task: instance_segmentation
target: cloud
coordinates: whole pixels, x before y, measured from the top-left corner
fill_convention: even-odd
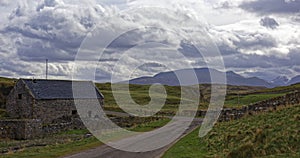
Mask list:
[[[287,19],[280,19],[282,25],[275,30],[267,29],[264,28],[257,23],[257,19],[245,21],[242,21],[238,23],[224,26],[212,27],[210,31],[223,55],[226,68],[237,72],[246,76],[255,76],[267,79],[272,79],[282,74],[291,77],[297,75],[296,69],[295,65],[299,65],[299,56],[300,52],[298,50],[299,43],[296,37],[300,35],[298,31],[299,27]]]
[[[44,59],[49,59],[53,63],[51,67],[52,71],[51,76],[68,76],[70,73],[69,63],[73,62],[79,48],[87,33],[96,27],[101,31],[107,33],[100,38],[110,39],[121,32],[128,31],[117,38],[108,46],[107,50],[100,61],[102,66],[110,67],[117,63],[119,58],[123,56],[122,53],[143,44],[154,42],[172,47],[172,51],[176,51],[180,46],[181,41],[186,38],[187,32],[193,34],[202,29],[204,25],[201,21],[195,23],[195,17],[189,15],[183,10],[176,10],[172,12],[158,8],[154,8],[138,9],[131,12],[119,14],[116,8],[110,7],[95,6],[91,7],[71,4],[61,0],[45,0],[39,1],[31,5],[27,4],[20,5],[12,11],[9,18],[0,33],[7,38],[12,40],[12,46],[15,60],[21,63],[34,63],[39,66],[33,69],[30,64],[25,64],[24,70],[30,72],[27,76],[33,76],[36,74],[43,74],[43,67],[38,64],[44,65]],[[123,70],[118,72],[120,77],[128,74],[132,70],[131,67],[134,63],[146,63],[139,68],[141,71],[136,74],[137,76],[142,74],[149,70],[153,73],[158,70],[163,71],[163,69],[152,63],[156,60],[161,63],[178,61],[177,64],[172,64],[179,67],[190,61],[183,60],[174,54],[172,57],[159,55],[159,53],[167,51],[171,54],[168,49],[158,47],[154,50],[141,54],[141,52],[145,52],[143,47],[140,48],[136,50],[136,54],[140,54],[137,59],[133,56],[126,56],[127,61],[122,66]],[[103,74],[110,74],[111,69],[107,68],[101,68]],[[5,60],[13,60],[12,53]],[[178,21],[181,21],[183,27],[177,27]],[[18,75],[17,69],[9,69]],[[90,60],[97,57],[87,55]],[[133,28],[140,28],[136,31],[129,31]],[[151,26],[148,30],[144,26]]]
[[[265,27],[268,28],[272,29],[276,29],[279,25],[275,19],[273,18],[267,17],[265,17],[260,20],[260,25]]]
[[[246,2],[234,1],[229,2],[223,1],[205,1],[191,0],[185,1],[175,0],[162,1],[158,0],[150,1],[136,0],[128,1],[124,0],[104,1],[39,0],[40,1],[9,1],[8,7],[15,3],[14,8],[6,9],[0,25],[0,57],[2,62],[0,75],[15,76],[44,76],[44,61],[47,57],[51,62],[52,77],[67,77],[71,74],[72,63],[76,56],[78,49],[88,33],[95,28],[102,32],[100,40],[94,40],[95,44],[103,39],[115,37],[106,50],[100,60],[96,79],[107,82],[114,71],[120,79],[125,76],[134,73],[131,77],[138,77],[142,75],[152,75],[167,68],[180,69],[189,64],[196,66],[207,65],[196,47],[206,45],[202,44],[211,40],[206,37],[212,37],[224,57],[226,68],[240,70],[267,70],[266,76],[273,76],[278,72],[271,68],[278,66],[288,67],[299,64],[297,52],[299,27],[287,19],[296,10],[286,10],[292,5],[298,5],[297,1],[284,2],[267,0]],[[85,70],[92,66],[89,60],[97,59],[98,53],[86,55],[81,64],[86,66]],[[218,26],[206,23],[201,17],[202,15],[207,17],[209,21],[214,21]],[[235,7],[240,3],[241,8],[248,11],[257,13],[258,17]],[[282,14],[274,19],[266,14]],[[209,56],[208,60],[213,63],[215,56]],[[257,3],[264,4],[261,8],[256,7]],[[161,43],[154,47],[151,43]],[[275,9],[277,5],[283,7]],[[261,19],[261,26],[257,21]],[[86,52],[93,48],[86,48]],[[264,18],[259,16],[265,13]],[[181,58],[183,54],[187,58]],[[12,68],[4,65],[11,65]],[[100,47],[105,47],[99,43]],[[113,69],[117,65],[118,69]],[[205,35],[206,31],[209,36]]]
[[[288,55],[289,61],[291,65],[300,65],[300,48],[299,46],[295,48],[293,48],[291,49],[289,54]]]
[[[226,1],[227,2],[223,2],[221,5],[221,8],[227,9],[231,8],[231,6],[230,2]]]
[[[0,0],[0,6],[8,6],[9,5],[9,1],[11,0]]]
[[[1,32],[9,36],[19,40],[14,44],[17,49],[17,53],[22,60],[32,61],[44,59],[68,61],[74,60],[77,51],[82,41],[85,37],[87,32],[92,29],[95,20],[93,16],[98,13],[94,9],[82,8],[78,6],[73,6],[65,5],[63,2],[55,0],[46,0],[41,3],[39,3],[36,10],[34,8],[29,8],[25,6],[18,6],[10,16],[10,20]]]
[[[149,62],[147,63],[146,63],[138,67],[138,69],[144,71],[152,73],[154,72],[158,72],[162,70],[162,69],[166,69],[167,67],[164,65],[160,63],[153,62]]]
[[[270,81],[278,77],[279,76],[288,76],[286,77],[291,78],[297,75],[293,69],[294,68],[288,67],[275,67],[273,68],[267,68],[269,69],[263,68],[256,68],[252,69],[242,70],[241,71],[237,70],[237,72],[239,72],[245,76],[252,77],[250,76],[255,76],[267,80],[265,81]]]
[[[14,77],[39,77],[44,78],[44,62],[46,58],[54,64],[50,68],[51,75],[66,78],[70,76],[70,70],[71,66],[69,62],[73,61],[77,51],[88,30],[93,28],[89,28],[89,20],[98,21],[94,19],[91,19],[91,14],[97,14],[94,8],[82,7],[73,4],[69,5],[65,5],[64,2],[57,0],[44,0],[42,1],[18,1],[14,2],[10,1],[7,5],[11,7],[17,6],[14,8],[6,8],[6,12],[10,12],[9,16],[2,18],[3,22],[0,28],[0,45],[1,71],[0,75]]]
[[[275,39],[270,35],[266,33],[262,33],[256,32],[258,33],[253,33],[243,34],[236,34],[236,36],[238,39],[237,41],[233,41],[234,44],[240,49],[248,49],[255,50],[265,48],[275,47],[277,46],[276,39]]]
[[[278,47],[279,44],[277,39],[269,33],[263,30],[240,30],[240,28],[237,29],[239,30],[233,30],[227,31],[226,28],[221,29],[221,28],[217,29],[213,28],[210,32],[216,39],[215,39],[218,46],[222,55],[225,56],[229,55],[246,54],[271,55],[269,51],[274,48]]]
[[[226,67],[231,68],[243,68],[245,69],[250,68],[248,69],[255,68],[264,68],[266,69],[279,66],[286,66],[291,65],[288,63],[289,59],[288,58],[284,59],[273,55],[270,56],[253,54],[235,54],[237,55],[228,56],[224,57]]]
[[[60,4],[61,5],[64,3],[62,1],[54,0],[44,0],[44,2],[43,2],[37,6],[36,10],[39,11],[40,11],[46,7],[54,7]]]
[[[253,1],[246,1],[241,4],[240,7],[245,10],[251,12],[258,14],[264,15],[275,14],[292,14],[299,13],[300,3],[300,1],[298,0],[257,0]]]
[[[231,2],[229,1],[223,1],[217,4],[217,5],[212,8],[217,9],[222,9],[229,10],[227,9],[232,9],[236,6]]]

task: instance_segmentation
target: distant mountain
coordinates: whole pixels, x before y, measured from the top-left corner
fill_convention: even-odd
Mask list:
[[[158,83],[165,85],[175,86],[182,85],[204,84],[208,84],[212,83],[211,78],[210,79],[210,74],[212,74],[216,79],[213,83],[222,84],[226,84],[217,76],[221,76],[223,73],[219,71],[214,69],[202,68],[198,68],[196,69],[185,69],[167,72],[163,72],[156,75],[152,77],[142,77],[130,80],[129,82],[132,84],[139,84],[144,85]],[[230,72],[226,72],[227,82],[227,84],[232,85],[254,86],[269,87],[274,87],[276,86],[262,79],[255,77],[246,78],[232,71],[228,71]],[[193,81],[193,71],[197,77],[197,79]],[[181,78],[179,83],[178,77],[179,78]]]
[[[289,85],[299,83],[300,83],[300,75],[294,77],[286,84]]]
[[[271,81],[269,82],[277,86],[284,86],[288,84],[289,80],[286,76],[278,76],[278,77],[274,79]]]

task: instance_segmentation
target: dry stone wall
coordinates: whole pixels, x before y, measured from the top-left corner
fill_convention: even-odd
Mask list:
[[[234,119],[238,119],[244,116],[245,115],[251,115],[256,114],[262,112],[266,112],[272,110],[277,110],[278,107],[292,106],[295,105],[300,104],[300,92],[296,91],[295,92],[287,94],[286,95],[277,97],[259,102],[242,107],[244,108],[238,109],[231,108],[229,109],[223,109],[219,118],[219,121],[229,121]]]
[[[219,111],[210,111],[212,115],[219,115],[219,121],[228,121],[241,118],[242,117],[246,115],[253,115],[258,113],[265,112],[272,110],[277,110],[278,107],[289,106],[300,104],[300,92],[296,91],[295,92],[289,93],[283,96],[281,96],[266,100],[245,106],[241,108],[228,108],[222,109],[220,113],[217,112]],[[196,116],[201,117],[205,117],[208,111],[204,110],[198,110],[196,114]],[[184,111],[182,114],[185,116],[192,116],[193,112],[191,111]]]
[[[16,119],[12,120],[0,120],[0,138],[6,138],[23,140],[24,139],[30,139],[42,136],[42,130],[41,121],[40,120],[30,119],[32,120],[20,119]]]

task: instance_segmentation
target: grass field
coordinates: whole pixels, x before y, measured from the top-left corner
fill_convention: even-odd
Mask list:
[[[148,85],[129,85],[130,94],[132,98],[137,104],[142,105],[147,105],[150,101],[151,99],[149,95],[149,90],[150,86]],[[166,105],[171,105],[175,108],[180,103],[181,95],[180,91],[180,87],[177,87],[165,86],[167,92]],[[117,106],[117,104],[115,100],[111,89],[111,84],[109,83],[105,83],[107,84],[96,84],[99,89],[104,96],[105,96],[105,100],[106,106]],[[117,85],[118,84],[114,85],[117,86],[119,90],[114,93],[123,94],[127,94],[126,87],[127,86]],[[159,98],[162,96],[154,96]]]
[[[284,94],[276,94],[262,93],[261,91],[266,89],[265,88],[259,87],[237,86],[227,86],[227,94],[228,94],[226,98],[225,107],[241,107],[241,105],[245,105],[259,101],[282,95]],[[186,98],[181,98],[181,87],[173,86],[164,86],[166,90],[167,94],[167,98],[164,106],[162,110],[167,112],[165,113],[175,113],[180,103],[181,99],[188,100],[190,99]],[[148,104],[151,99],[149,95],[149,85],[129,85],[130,95],[135,102],[140,105],[144,105]],[[112,93],[111,86],[110,82],[105,84],[96,84],[105,97],[105,108],[108,110],[119,111],[123,110],[119,109],[117,104]],[[207,109],[209,104],[208,102],[210,97],[211,90],[210,89],[210,85],[204,84],[206,85],[199,85],[200,91],[203,93],[204,99],[200,101],[199,105],[199,109]],[[241,93],[243,96],[240,97],[240,101],[238,104],[237,93]],[[126,91],[121,90],[117,91],[118,94],[127,93]],[[259,90],[260,92],[262,94],[252,94]],[[161,96],[157,95],[159,96],[155,96],[156,99],[161,98]]]
[[[286,94],[284,93],[263,93],[261,94],[257,94],[241,95],[237,96],[237,95],[232,96],[228,96],[224,104],[226,108],[227,107],[241,107],[243,105],[248,105],[252,103],[255,103],[261,101],[266,100],[280,96],[282,96]]]
[[[164,158],[179,158],[183,157],[187,158],[202,157],[218,157],[241,158],[245,157],[249,158],[256,157],[300,157],[300,105],[269,113],[246,117],[239,120],[228,122],[219,123],[203,138],[199,138],[198,135],[199,129],[197,129],[174,145],[171,149],[168,150],[164,156]]]
[[[276,97],[281,96],[293,90],[292,88],[286,87],[284,92],[282,91],[283,87],[277,88],[272,92],[268,89],[263,88],[259,87],[235,86],[227,86],[227,94],[225,104],[223,105],[227,108],[233,107],[238,108],[243,106],[241,105],[247,105],[272,98]],[[165,105],[162,111],[168,111],[165,113],[175,113],[177,109],[181,99],[180,87],[165,86],[168,95],[166,100]],[[149,85],[130,85],[130,94],[134,101],[140,105],[144,105],[148,104],[151,99],[149,95]],[[110,83],[105,84],[97,84],[97,86],[104,95],[105,97],[105,108],[108,110],[119,111],[123,110],[119,109],[112,93]],[[200,89],[204,94],[204,98],[206,98],[206,102],[210,97],[210,85],[200,85]],[[199,104],[199,109],[207,109],[209,104],[202,100]],[[120,90],[116,93],[122,94],[127,92]],[[156,96],[156,99],[161,97],[160,96]],[[182,98],[187,100],[187,98]]]
[[[259,93],[285,93],[297,90],[300,90],[300,83],[296,84],[294,84],[289,86],[285,86],[277,87],[269,89],[265,89],[257,91]]]
[[[15,153],[11,151],[7,154],[3,155],[0,155],[1,158],[30,158],[53,158],[75,153],[89,149],[93,147],[100,146],[102,143],[97,140],[96,138],[92,137],[93,138],[88,138],[77,141],[71,141],[67,143],[61,144],[50,145],[39,147],[26,148],[21,151]]]

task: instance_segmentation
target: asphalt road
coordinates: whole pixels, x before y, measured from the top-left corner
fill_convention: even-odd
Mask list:
[[[119,150],[106,145],[104,145],[85,151],[72,155],[64,157],[65,158],[158,158],[162,156],[165,152],[166,151],[179,140],[186,135],[191,132],[195,129],[202,123],[202,119],[196,118],[195,118],[191,125],[188,128],[183,134],[174,141],[168,145],[162,148],[153,151],[143,152],[128,152]],[[172,125],[172,129],[167,129],[171,131],[177,129],[180,124],[184,123],[184,118],[183,120],[176,122]],[[123,143],[120,144],[132,143],[130,140],[138,138],[135,136],[133,137],[127,138],[123,140],[119,140]],[[140,135],[146,139],[150,139],[155,136],[147,134],[145,135]],[[126,144],[128,145],[130,145],[131,144]]]

